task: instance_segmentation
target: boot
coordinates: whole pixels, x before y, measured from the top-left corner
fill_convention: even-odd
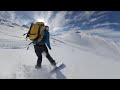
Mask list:
[[[39,65],[35,65],[36,70],[37,69],[40,69],[41,67],[41,65],[37,66]]]
[[[56,67],[56,62],[54,61],[54,62],[50,64],[55,67]]]

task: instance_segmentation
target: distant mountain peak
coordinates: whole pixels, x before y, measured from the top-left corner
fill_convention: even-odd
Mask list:
[[[22,26],[14,22],[12,22],[8,20],[2,19],[0,17],[0,24],[3,25],[10,26],[8,27],[13,27],[13,28],[17,26],[18,27],[24,28],[28,28],[30,27],[26,25],[22,25]]]

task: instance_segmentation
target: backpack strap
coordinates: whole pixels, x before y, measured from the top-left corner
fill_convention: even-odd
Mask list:
[[[27,39],[27,37],[29,37],[30,32],[33,25],[32,23],[30,27],[30,28],[26,36],[26,41]]]

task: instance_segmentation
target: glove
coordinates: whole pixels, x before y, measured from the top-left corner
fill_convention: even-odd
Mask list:
[[[49,49],[51,50],[51,46]]]

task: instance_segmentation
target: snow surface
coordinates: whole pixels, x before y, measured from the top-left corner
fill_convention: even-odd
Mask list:
[[[54,79],[97,79],[120,78],[120,59],[119,61],[120,55],[120,42],[116,42],[110,39],[108,39],[87,33],[84,32],[76,33],[74,31],[70,31],[65,33],[61,35],[53,36],[51,36],[51,44],[52,50],[49,50],[50,54],[57,62],[59,61],[63,61],[66,67],[63,69],[59,70],[52,74],[49,73],[51,66],[49,62],[43,54],[43,56],[42,69],[38,70],[37,71],[34,67],[36,63],[37,59],[37,57],[34,51],[34,49],[32,45],[30,47],[27,51],[27,47],[30,42],[29,39],[27,42],[24,35],[23,34],[25,33],[29,30],[25,28],[24,29],[17,26],[11,27],[4,25],[0,25],[0,78],[3,79]]]

